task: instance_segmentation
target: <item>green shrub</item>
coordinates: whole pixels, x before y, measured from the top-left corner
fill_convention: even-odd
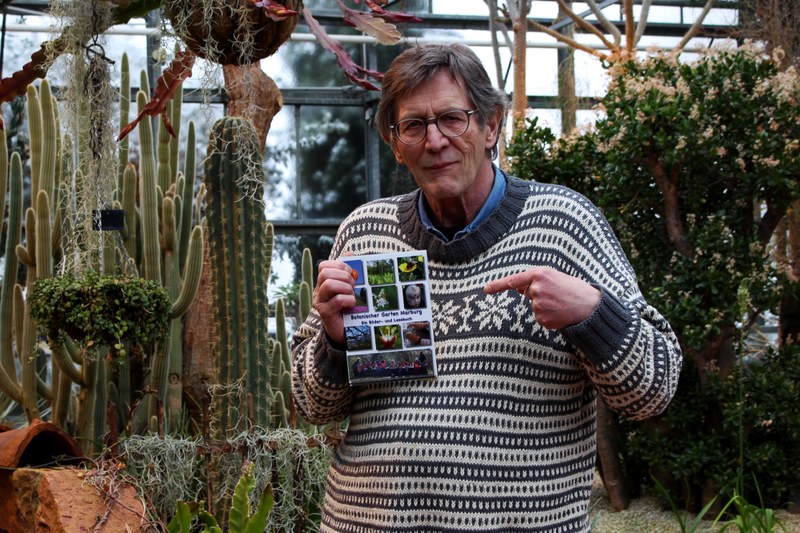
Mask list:
[[[768,311],[780,315],[779,301],[790,296],[797,298],[799,288],[770,256],[771,239],[790,206],[800,198],[800,79],[794,70],[780,71],[778,63],[749,45],[737,49],[710,51],[692,62],[680,62],[675,54],[661,53],[609,65],[610,85],[600,108],[605,113],[590,130],[559,139],[533,121],[516,136],[508,151],[513,173],[523,178],[567,185],[587,196],[601,208],[614,228],[639,277],[640,288],[648,301],[666,316],[678,336],[686,358],[677,395],[661,418],[629,426],[628,457],[636,459],[637,482],[647,482],[654,473],[674,495],[698,509],[703,505],[701,494],[724,492],[732,497],[737,472],[747,481],[756,478],[766,503],[783,504],[791,489],[800,485],[796,446],[800,421],[796,412],[798,382],[796,345],[753,355],[756,363],[742,368],[741,346],[754,321]],[[742,496],[754,501],[750,482]],[[740,423],[744,429],[741,450],[738,435]],[[737,462],[743,448],[744,465]]]

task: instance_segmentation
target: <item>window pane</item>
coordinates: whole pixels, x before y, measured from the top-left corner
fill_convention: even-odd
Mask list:
[[[366,201],[366,160],[364,152],[364,114],[362,109],[339,107],[304,107],[300,109],[299,138],[297,158],[298,174],[298,218],[341,218]]]

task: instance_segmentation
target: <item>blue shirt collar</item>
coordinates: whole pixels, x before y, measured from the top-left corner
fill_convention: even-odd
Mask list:
[[[506,182],[504,174],[498,167],[493,164],[495,172],[493,187],[483,206],[473,221],[454,235],[453,240],[457,239],[474,230],[481,222],[485,220],[500,203],[504,195],[506,187]],[[428,209],[423,194],[420,193],[418,201],[418,211],[421,222],[426,229],[439,237],[445,241],[449,240],[434,226],[428,213]]]

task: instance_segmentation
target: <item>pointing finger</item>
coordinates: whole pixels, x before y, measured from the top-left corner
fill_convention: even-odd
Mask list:
[[[484,290],[485,294],[494,294],[508,290],[513,290],[520,291],[525,289],[532,283],[535,276],[535,271],[530,270],[528,271],[522,272],[510,275],[490,282],[485,285]]]

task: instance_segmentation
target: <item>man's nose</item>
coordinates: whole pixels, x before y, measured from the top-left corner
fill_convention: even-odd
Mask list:
[[[427,128],[426,137],[425,141],[428,146],[432,148],[439,148],[444,145],[446,145],[449,140],[446,136],[442,134],[434,120],[426,124]]]

